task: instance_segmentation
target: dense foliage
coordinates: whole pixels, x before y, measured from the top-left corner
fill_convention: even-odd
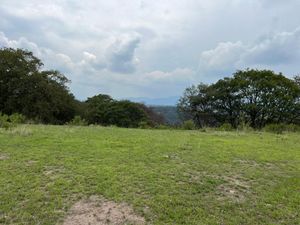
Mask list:
[[[237,71],[232,78],[224,78],[211,85],[200,84],[186,89],[178,104],[178,108],[184,119],[192,119],[199,127],[215,125],[219,125],[224,123],[228,123],[235,128],[244,123],[248,124],[254,128],[261,128],[268,124],[273,124],[286,123],[288,124],[300,122],[300,93],[299,76],[292,80],[287,78],[281,74],[277,74],[269,70],[247,70],[245,71]]]
[[[22,114],[28,119],[44,123],[57,124],[63,124],[68,122],[68,124],[90,124],[113,125],[124,127],[137,127],[142,123],[152,126],[163,123],[164,121],[163,117],[159,115],[145,105],[135,103],[125,100],[117,101],[106,95],[98,95],[88,99],[86,102],[81,102],[75,99],[68,89],[67,84],[69,81],[65,76],[58,71],[48,70],[42,70],[43,63],[37,58],[31,52],[19,49],[4,48],[0,50],[0,112],[9,115],[16,113]]]
[[[0,50],[0,111],[6,114],[20,113],[24,115],[28,118],[38,120],[44,123],[48,123],[61,124],[66,122],[73,118],[75,113],[75,100],[73,95],[69,91],[66,85],[68,80],[64,75],[57,71],[49,71],[41,70],[43,63],[30,52],[18,49],[5,48]]]
[[[163,118],[155,113],[149,108],[142,104],[138,103],[134,103],[127,100],[123,100],[119,101],[113,99],[108,95],[103,95],[102,94],[89,98],[86,102],[86,116],[87,120],[90,124],[113,125],[124,127],[138,127],[141,123],[145,123],[152,126],[163,123]]]

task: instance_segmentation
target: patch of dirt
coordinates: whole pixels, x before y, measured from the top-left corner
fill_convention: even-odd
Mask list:
[[[125,203],[118,203],[94,196],[92,196],[88,199],[79,201],[71,208],[68,214],[63,223],[63,225],[123,225],[128,224],[137,225],[141,225],[145,224],[145,219],[142,217],[135,214],[133,210],[130,206]]]
[[[44,171],[43,172],[44,175],[50,177],[51,179],[55,179],[59,177],[60,175],[64,170],[64,168],[63,167],[55,166],[46,166]]]
[[[0,160],[5,160],[9,159],[9,156],[5,154],[0,154]]]
[[[193,170],[183,173],[184,182],[180,182],[183,184],[189,183],[196,184],[206,184],[207,179],[218,182],[220,184],[216,188],[214,194],[220,201],[224,201],[228,200],[234,202],[240,203],[244,202],[247,198],[248,194],[252,193],[251,187],[253,183],[252,179],[245,179],[242,175],[238,174],[224,175],[220,174],[215,174],[209,173],[205,171],[194,171]]]
[[[237,159],[239,160],[234,160],[234,162],[236,162],[240,164],[245,165],[252,167],[259,167],[260,165],[254,160],[249,160]]]
[[[219,199],[222,200],[229,200],[240,203],[245,201],[247,193],[250,193],[250,182],[238,176],[226,176],[222,177],[225,181],[225,183],[218,186],[217,189],[217,194],[219,195]]]
[[[276,164],[268,162],[257,162],[254,160],[247,160],[237,159],[239,160],[234,160],[234,162],[236,162],[244,166],[251,167],[253,167],[265,169],[275,169],[277,168]]]
[[[29,166],[36,164],[38,161],[32,160],[30,160],[26,162],[26,165]]]

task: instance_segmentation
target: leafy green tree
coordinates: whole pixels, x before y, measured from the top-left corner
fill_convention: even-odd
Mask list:
[[[95,124],[108,125],[110,124],[109,120],[110,114],[109,112],[111,107],[112,107],[115,100],[110,97],[109,95],[100,94],[89,98],[86,102],[86,117],[87,121],[91,124]]]
[[[241,113],[241,96],[239,92],[237,83],[235,79],[229,78],[224,78],[209,87],[210,92],[209,93],[210,100],[211,110],[216,119],[222,123],[230,123],[231,126],[235,128],[238,126]]]
[[[186,89],[183,95],[179,100],[177,105],[178,111],[182,121],[187,121],[192,119],[195,123],[196,126],[201,127],[215,125],[216,121],[213,115],[214,111],[213,110],[212,99],[213,101],[212,94],[212,88],[208,85],[201,83],[197,86],[193,86]]]
[[[232,78],[225,78],[220,80],[214,84],[210,85],[205,85],[201,84],[197,87],[187,88],[178,104],[178,109],[191,117],[198,126],[203,126],[203,120],[207,124],[214,124],[207,122],[207,116],[212,117],[211,121],[216,121],[221,124],[228,123],[235,128],[244,123],[250,124],[254,128],[261,128],[267,124],[276,123],[299,123],[300,111],[300,93],[299,78],[297,77],[293,80],[286,78],[281,74],[277,74],[269,70],[248,70],[242,71],[237,71]]]
[[[87,107],[86,118],[90,124],[100,124],[105,126],[110,125],[114,125],[122,127],[138,127],[141,121],[145,121],[149,123],[150,119],[145,111],[141,108],[140,104],[131,102],[127,100],[117,101],[113,99],[108,95],[100,94],[91,98],[86,101]]]
[[[62,124],[70,120],[74,117],[75,111],[74,107],[75,101],[74,96],[69,91],[66,85],[69,81],[65,76],[57,71],[43,71],[41,70],[43,63],[31,53],[31,52],[19,49],[3,48],[5,49],[0,49],[0,111],[9,115],[15,113],[20,113],[31,119],[36,119],[42,122],[47,123]]]
[[[127,100],[121,100],[123,101],[118,101],[113,104],[110,108],[110,112],[109,119],[110,124],[116,125],[122,127],[138,127],[141,122],[144,121],[148,121],[149,119],[144,111],[140,108],[139,104],[131,102]]]
[[[155,111],[153,107],[149,107],[144,104],[138,103],[137,106],[147,115],[148,121],[148,126],[152,126],[153,127],[158,125],[165,124],[166,122],[165,118],[162,114]]]
[[[234,78],[237,82],[237,86],[242,98],[242,109],[247,119],[252,127],[261,128],[267,124],[272,123],[293,122],[295,107],[297,108],[297,99],[300,94],[300,89],[294,81],[284,77],[281,73],[277,74],[269,70],[248,70],[244,71],[239,71],[234,74]]]

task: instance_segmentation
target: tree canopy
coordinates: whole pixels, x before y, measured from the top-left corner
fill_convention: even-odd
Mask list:
[[[119,101],[113,99],[108,95],[100,94],[90,98],[86,102],[86,115],[87,121],[91,124],[114,125],[122,127],[138,127],[142,122],[146,123],[151,126],[153,126],[164,122],[162,118],[154,112],[148,107],[142,104],[138,103],[134,103],[127,100],[123,100]]]
[[[74,107],[75,101],[74,96],[69,91],[66,85],[69,81],[65,76],[58,71],[50,70],[42,70],[43,63],[30,52],[19,49],[5,48],[0,50],[0,111],[7,114],[20,113],[24,115],[28,118],[35,119],[45,123],[61,124],[66,122],[73,118],[75,113]]]
[[[178,103],[178,109],[185,118],[189,117],[193,119],[196,124],[200,127],[207,125],[215,125],[225,123],[230,123],[232,127],[236,127],[242,123],[247,123],[254,128],[261,128],[270,123],[298,123],[300,116],[300,95],[299,76],[293,80],[269,70],[248,70],[242,71],[237,71],[231,79],[227,77],[216,82],[210,85],[201,84],[187,88]]]

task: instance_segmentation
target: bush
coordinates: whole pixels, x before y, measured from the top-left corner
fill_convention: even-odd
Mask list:
[[[9,117],[8,115],[0,113],[0,128],[8,129],[12,127],[13,127],[14,124],[10,122]]]
[[[300,131],[300,127],[298,125],[292,124],[285,124],[282,123],[278,124],[269,124],[264,127],[264,129],[265,131],[274,133],[281,134],[284,132],[295,132]]]
[[[295,124],[290,124],[286,125],[287,127],[287,131],[290,132],[300,132],[300,126]]]
[[[75,116],[68,124],[68,125],[77,126],[87,126],[88,124],[85,119],[84,119],[79,116]]]
[[[218,129],[218,130],[223,131],[233,131],[234,130],[232,126],[230,125],[232,124],[226,123],[222,124]]]
[[[23,115],[18,113],[15,113],[9,116],[9,121],[14,124],[20,124],[25,123],[26,119],[27,118]]]
[[[247,122],[246,124],[243,120],[243,122],[240,122],[242,123],[238,125],[237,129],[238,131],[242,131],[246,132],[249,131],[253,131],[254,130]]]
[[[138,127],[141,129],[149,129],[150,127],[148,123],[149,122],[143,121],[140,122]]]
[[[165,130],[169,129],[172,129],[172,127],[166,125],[160,124],[154,127],[157,129]]]
[[[194,124],[193,120],[186,120],[188,121],[184,121],[184,123],[182,125],[182,129],[187,130],[195,130],[196,128],[195,124]]]
[[[8,129],[14,127],[18,124],[25,123],[26,119],[24,115],[17,113],[15,113],[9,116],[5,114],[0,113],[0,128]]]

